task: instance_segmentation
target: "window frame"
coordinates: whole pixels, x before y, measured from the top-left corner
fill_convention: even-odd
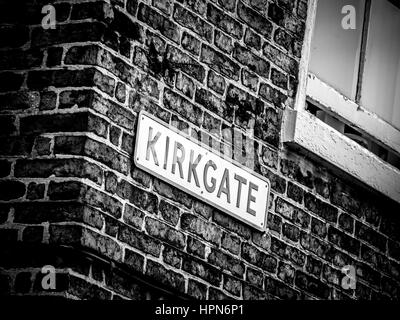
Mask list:
[[[364,70],[366,42],[364,38],[368,36],[368,28],[371,0],[367,0],[365,14],[362,36],[362,44],[356,96],[356,101],[350,100],[333,88],[319,79],[309,71],[309,64],[311,53],[311,43],[316,17],[318,0],[308,0],[308,8],[305,33],[299,68],[299,77],[298,90],[296,95],[294,109],[287,108],[284,113],[284,124],[282,128],[282,141],[286,144],[306,152],[308,156],[313,156],[354,177],[364,185],[366,185],[400,203],[400,171],[351,139],[342,134],[308,112],[305,107],[308,100],[329,114],[354,127],[398,155],[400,155],[400,130],[383,120],[377,115],[360,106],[360,99],[362,76]],[[315,135],[310,140],[310,132]]]

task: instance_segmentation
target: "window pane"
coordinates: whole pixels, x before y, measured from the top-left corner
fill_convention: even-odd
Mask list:
[[[400,129],[400,9],[386,0],[373,0],[371,10],[370,26],[369,31],[367,45],[365,69],[363,80],[361,96],[361,104],[369,110],[374,112],[385,120]]]
[[[310,71],[322,80],[353,100],[355,99],[359,64],[359,60],[364,13],[365,0],[319,0],[317,10],[316,23],[313,36],[311,52]],[[342,24],[342,20],[345,16],[342,12],[342,8],[347,5],[351,5],[355,7],[356,11],[356,29],[343,29]]]

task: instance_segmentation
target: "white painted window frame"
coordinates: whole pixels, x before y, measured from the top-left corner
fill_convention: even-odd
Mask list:
[[[309,0],[305,35],[299,69],[299,84],[294,109],[289,108],[285,109],[282,131],[282,142],[288,145],[302,150],[311,155],[316,155],[318,159],[322,159],[357,179],[364,184],[400,203],[400,171],[351,139],[331,127],[305,110],[306,98],[332,115],[346,123],[356,127],[366,134],[396,153],[400,155],[400,131],[381,119],[375,114],[366,110],[311,74],[308,69],[311,51],[311,43],[316,14],[318,0]]]

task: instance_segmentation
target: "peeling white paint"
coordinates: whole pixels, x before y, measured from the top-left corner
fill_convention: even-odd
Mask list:
[[[372,136],[375,139],[399,154],[400,154],[400,131],[388,123],[381,119],[375,114],[366,110],[317,78],[315,75],[309,74],[307,88],[307,95],[309,99],[318,106],[331,113],[344,121],[344,122],[355,126],[368,135]]]
[[[382,193],[395,201],[400,202],[400,171],[383,161],[378,157],[349,138],[340,133],[309,113],[304,111],[296,111],[287,109],[285,112],[285,120],[283,136],[283,142],[290,143],[303,148],[315,154],[374,189]]]

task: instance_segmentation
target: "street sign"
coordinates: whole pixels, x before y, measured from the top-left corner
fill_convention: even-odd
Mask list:
[[[266,226],[266,217],[268,209],[268,201],[270,189],[270,182],[265,178],[251,171],[233,160],[217,155],[212,149],[197,141],[193,140],[185,134],[169,126],[143,110],[139,115],[136,138],[134,158],[135,165],[145,171],[188,193],[193,196],[259,230],[264,230]]]

